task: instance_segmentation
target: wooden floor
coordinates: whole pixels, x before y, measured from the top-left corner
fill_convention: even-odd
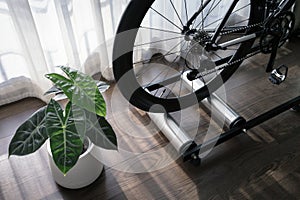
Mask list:
[[[69,190],[56,185],[52,178],[48,163],[48,159],[44,146],[41,151],[25,157],[12,157],[8,159],[7,152],[8,144],[17,126],[39,107],[43,106],[42,102],[36,99],[26,99],[0,108],[0,200],[35,199],[145,199],[283,199],[300,199],[300,113],[289,111],[247,132],[247,135],[241,135],[215,148],[203,159],[201,167],[195,167],[188,163],[184,163],[179,159],[166,166],[151,172],[135,173],[126,172],[107,166],[99,178],[91,185],[85,188],[77,190]],[[268,56],[260,55],[247,61],[226,85],[226,92],[228,103],[238,111],[245,119],[250,119],[263,112],[300,94],[300,40],[291,40],[279,53],[276,64],[286,64],[289,68],[288,80],[279,86],[271,85],[267,79],[264,69]],[[148,133],[144,127],[149,127],[150,120],[144,113],[133,108],[123,110],[119,108],[122,97],[117,98],[117,88],[113,87],[105,93],[109,111],[108,118],[117,133],[120,148],[129,151],[150,152],[164,147],[168,141],[158,132],[151,137],[144,138],[138,136]],[[202,126],[198,129],[193,120],[192,114],[183,116],[184,128],[188,131],[195,129],[199,132],[206,130],[208,118],[200,122]],[[164,159],[163,155],[155,158],[158,164]],[[134,128],[138,123],[140,128]]]

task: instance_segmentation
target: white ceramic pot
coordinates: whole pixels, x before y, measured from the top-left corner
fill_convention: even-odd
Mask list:
[[[103,170],[103,164],[93,156],[91,154],[92,149],[94,148],[94,145],[87,137],[89,145],[87,150],[79,157],[78,161],[74,167],[68,171],[66,175],[63,174],[58,168],[55,164],[52,158],[52,154],[51,152],[49,139],[47,142],[47,150],[48,152],[51,171],[55,182],[63,187],[71,189],[76,189],[81,188],[87,186],[95,181],[99,176]]]

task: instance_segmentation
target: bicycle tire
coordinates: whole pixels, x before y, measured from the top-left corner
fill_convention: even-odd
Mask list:
[[[168,98],[153,95],[142,86],[138,81],[135,73],[133,69],[133,50],[135,47],[136,37],[145,16],[149,10],[153,11],[152,5],[159,0],[132,0],[127,7],[122,17],[117,30],[117,34],[114,41],[113,54],[113,73],[119,89],[123,95],[130,103],[139,108],[146,111],[157,112],[162,112],[162,108],[168,112],[178,111],[199,102],[210,95],[210,93],[214,91],[227,81],[238,68],[242,62],[238,60],[247,54],[255,39],[240,44],[237,50],[232,55],[229,61],[237,61],[237,62],[226,68],[213,79],[198,90],[194,91],[187,95],[183,96]],[[249,11],[248,25],[259,23],[263,17],[263,1],[255,0],[250,0]],[[244,32],[244,34],[255,32],[255,27],[251,28],[251,27]]]

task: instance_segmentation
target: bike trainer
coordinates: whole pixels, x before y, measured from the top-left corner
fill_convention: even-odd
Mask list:
[[[201,144],[196,144],[190,136],[183,130],[178,125],[170,114],[166,113],[153,113],[149,112],[148,115],[157,126],[161,128],[161,131],[174,147],[178,153],[183,157],[183,161],[191,161],[194,165],[198,165],[201,163],[201,159],[199,155],[211,149],[215,146],[219,145],[236,136],[240,134],[246,133],[246,131],[278,115],[300,104],[300,96],[299,96],[276,107],[252,119],[247,121],[217,95],[214,93],[199,103],[207,109],[214,110],[214,120],[223,121],[228,130],[208,140]],[[201,87],[204,84],[198,79],[193,81],[193,87],[195,90]],[[192,82],[187,79],[188,78],[183,78],[185,84],[191,87]],[[187,77],[184,74],[183,77]]]

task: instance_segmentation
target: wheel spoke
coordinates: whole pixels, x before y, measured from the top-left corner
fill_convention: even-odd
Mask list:
[[[173,84],[172,89],[171,87],[169,94],[168,92],[168,96],[167,94],[166,97],[170,97],[169,96],[172,92],[172,91],[175,87],[178,82],[174,83],[176,84]],[[175,60],[178,58],[174,58],[172,62],[171,63],[170,67],[168,68],[170,69],[174,66],[175,62]],[[182,75],[184,71],[184,66],[183,68],[180,74],[181,74],[180,77]],[[166,79],[168,74],[162,79],[165,80]],[[180,51],[183,49],[184,45],[182,46]],[[180,82],[182,83],[182,79],[180,79],[181,81]],[[180,98],[180,95],[179,96]]]
[[[222,20],[224,18],[220,18],[216,20],[205,26],[208,27]]]
[[[159,12],[155,9],[151,7],[151,9],[163,18],[177,28],[181,31],[182,31],[182,28],[181,28],[173,22]]]
[[[168,69],[164,69],[163,72],[167,70],[168,70],[166,74],[163,78],[162,80],[166,80],[167,77],[173,66],[175,62],[176,58],[174,58],[170,65],[166,68]],[[162,72],[160,73],[159,74],[155,76],[155,78],[150,81],[151,82],[147,84],[146,87],[146,88],[152,85],[153,82],[159,77],[160,77],[160,75],[164,74]],[[171,84],[170,82],[169,84]]]
[[[178,18],[183,28],[184,25],[175,7],[172,0],[169,0]]]
[[[158,83],[153,83],[153,84],[146,87],[145,85],[141,86],[144,88],[146,88],[150,91],[153,91],[158,89],[161,88],[162,85],[169,85],[177,81],[181,78],[181,75],[177,75],[173,76],[169,78],[162,81],[156,82]]]
[[[162,55],[161,55],[155,58],[160,59],[161,59],[165,57],[166,56],[168,56],[180,53],[182,51],[176,51],[174,52],[169,53]],[[151,58],[149,59],[138,61],[133,63],[134,65],[143,64],[148,62],[151,61]]]
[[[251,5],[249,4],[251,3],[247,4],[246,5],[241,7],[242,8],[239,8],[232,13],[235,13]]]
[[[172,62],[168,63],[168,70],[165,74],[161,80],[163,81],[159,84],[163,84],[163,86],[172,84],[173,82],[173,85],[169,92],[166,96],[166,98],[169,97],[172,92],[172,91],[180,79],[181,75],[178,76],[176,75],[175,77],[167,78],[170,73],[171,69],[173,69],[174,66],[176,62],[174,62],[178,59],[175,57]],[[152,86],[155,80],[157,80],[158,77],[162,76],[163,73],[161,72],[150,81],[145,87],[148,88]],[[155,96],[156,96],[159,90],[158,88],[154,95]],[[183,49],[184,45],[182,45],[180,51],[179,51],[180,53]],[[184,71],[184,67],[183,70],[181,73],[182,74]],[[178,45],[174,47],[175,49]],[[165,80],[169,80],[170,81],[165,81]],[[164,72],[166,69],[162,71]],[[174,82],[172,81],[173,79],[174,81]],[[182,41],[185,42],[187,41]],[[158,84],[160,83],[155,83]],[[177,78],[178,77],[180,78]],[[182,80],[181,81],[182,83]]]
[[[165,70],[160,70],[162,71],[158,74],[152,79],[151,80],[149,83],[147,83],[145,87],[147,88],[147,87],[151,86],[154,81],[162,74],[163,74],[166,70],[168,74],[169,69],[163,69]]]
[[[195,27],[197,28],[201,25],[203,25],[204,21],[214,9],[218,6],[221,1],[219,1],[210,12],[207,13],[206,16],[203,21],[200,21],[198,25]],[[231,13],[231,15],[237,13],[237,12],[250,6],[252,4],[248,3],[250,4],[246,4],[246,5],[241,7],[241,8],[236,9],[235,11]],[[220,18],[216,20],[205,26],[206,27],[208,27],[218,22],[224,18]],[[249,20],[248,18],[246,19],[244,19],[243,22]],[[237,23],[234,24],[236,24],[243,23],[241,22]]]
[[[159,59],[160,57],[160,59],[165,57],[166,56],[167,56],[179,53],[181,52],[181,50],[173,52],[172,51],[178,47],[178,46],[182,44],[182,42],[185,42],[185,40],[182,40],[176,44],[166,53],[158,57]],[[144,62],[146,62],[152,60],[150,59],[146,60],[142,61]],[[135,64],[142,62],[140,61],[136,63],[133,64]]]
[[[178,43],[165,54],[162,55],[157,58],[157,60],[160,60],[166,56],[167,56],[171,55],[176,54],[176,53],[177,52],[172,53],[170,53],[180,45],[183,44],[181,43],[186,41],[183,40]],[[136,74],[137,77],[141,76],[143,74]],[[179,53],[181,52],[181,48],[179,51],[177,51],[178,54]],[[144,75],[147,71],[147,70],[143,72]],[[139,62],[141,62],[140,60]],[[148,71],[149,69],[150,69],[149,67]]]
[[[178,36],[176,37],[170,38],[162,40],[158,40],[158,41],[151,42],[140,44],[135,45],[134,47],[138,47],[151,44],[163,42],[177,39],[184,37],[185,36]]]
[[[204,20],[206,20],[209,15],[209,13],[210,15],[213,10],[214,12],[214,10],[221,2],[221,0],[215,5],[214,5],[216,0],[214,0],[212,3],[212,4],[205,16],[203,20],[199,22],[197,26],[194,28],[198,28],[201,24],[202,26],[204,22]]]
[[[179,32],[177,32],[163,29],[159,28],[154,28],[150,27],[140,26],[140,28],[152,30],[164,32],[168,33],[172,33],[180,35],[183,35]]]
[[[213,12],[217,6],[222,2],[220,0],[211,10],[210,9],[206,15],[204,20],[206,20],[209,15],[209,13],[210,15],[212,11]],[[221,20],[223,18],[220,18],[218,19],[212,23],[208,25],[205,26],[207,27]],[[204,21],[200,21],[198,25],[195,27],[197,28],[202,25],[203,25]]]
[[[185,8],[186,16],[186,20],[187,22],[189,18],[187,10],[187,5],[186,0],[184,0]]]

